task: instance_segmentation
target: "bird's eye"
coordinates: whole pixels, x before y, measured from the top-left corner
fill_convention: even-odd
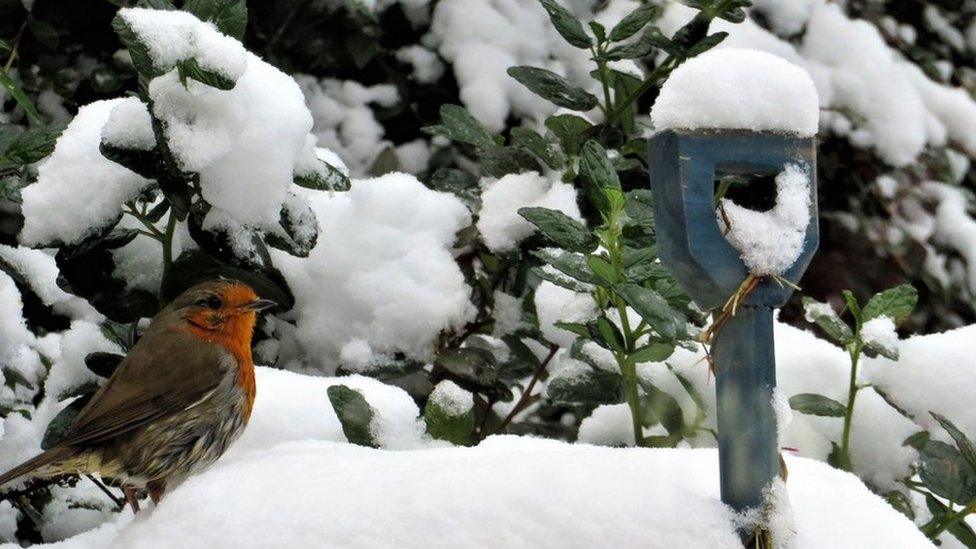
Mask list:
[[[222,303],[221,299],[215,296],[210,296],[206,301],[207,306],[212,309],[219,309],[222,307]]]

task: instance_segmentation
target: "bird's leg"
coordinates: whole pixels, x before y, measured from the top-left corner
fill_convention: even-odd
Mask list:
[[[137,496],[137,488],[130,484],[123,484],[123,490],[125,498],[128,503],[134,514],[138,513],[140,511],[140,507]]]
[[[147,484],[149,495],[154,505],[157,505],[162,498],[165,492],[166,486],[165,480],[161,480],[157,481],[152,481]]]

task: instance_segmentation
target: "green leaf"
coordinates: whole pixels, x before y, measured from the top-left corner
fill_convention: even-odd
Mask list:
[[[295,174],[293,181],[296,185],[306,188],[317,190],[340,191],[347,191],[351,186],[350,178],[344,173],[336,167],[323,161],[324,173],[313,172],[306,174]]]
[[[642,400],[642,408],[645,422],[647,426],[659,423],[666,429],[673,440],[669,446],[674,446],[685,435],[686,429],[683,412],[679,404],[675,398],[666,392],[659,389],[648,380],[640,376],[638,380],[641,387],[646,392],[646,398]]]
[[[930,434],[926,431],[919,431],[906,438],[902,445],[911,447],[919,451],[923,449],[930,439]]]
[[[653,3],[644,3],[638,8],[624,17],[620,22],[615,25],[609,35],[610,42],[616,42],[627,39],[641,30],[656,14],[657,8]]]
[[[138,73],[147,80],[154,78],[167,71],[156,68],[152,59],[147,46],[131,28],[121,15],[117,14],[112,21],[112,26],[124,46],[128,49],[133,65]]]
[[[282,205],[279,217],[279,223],[280,231],[265,233],[265,240],[268,245],[287,252],[295,257],[307,257],[316,244],[318,236],[318,225],[314,211],[305,199],[290,193]]]
[[[379,449],[379,444],[375,441],[371,429],[371,424],[375,413],[361,392],[342,385],[334,385],[327,388],[327,394],[339,420],[345,437],[350,443]]]
[[[616,325],[604,316],[600,316],[595,323],[596,333],[591,329],[590,334],[594,341],[611,350],[619,352],[624,351],[624,339]]]
[[[550,20],[557,31],[567,42],[576,47],[582,49],[589,49],[592,44],[592,40],[586,33],[582,25],[569,11],[564,8],[555,0],[540,0],[540,2],[549,15]]]
[[[576,155],[580,149],[580,136],[587,130],[592,127],[592,124],[586,120],[576,115],[570,114],[561,114],[548,117],[545,122],[546,127],[553,133],[559,142],[562,149],[567,155]]]
[[[570,332],[586,339],[591,339],[589,327],[585,324],[566,322],[555,322],[553,326]]]
[[[811,298],[805,296],[802,300],[806,319],[813,322],[818,326],[830,337],[840,343],[845,345],[853,339],[854,335],[851,329],[837,314],[828,304],[815,301]]]
[[[577,111],[588,111],[598,106],[598,101],[596,97],[583,89],[573,85],[561,76],[555,73],[541,68],[525,66],[508,67],[508,74],[536,94],[548,100],[558,106]]]
[[[107,352],[94,352],[85,356],[85,364],[88,369],[100,377],[107,378],[111,376],[121,362],[125,357],[119,354]]]
[[[0,67],[0,83],[14,99],[24,110],[29,120],[33,124],[41,124],[41,120],[36,108],[20,87],[9,75],[6,70]]]
[[[467,445],[471,443],[473,433],[475,429],[475,415],[473,407],[459,413],[455,410],[443,406],[434,398],[429,398],[425,406],[423,416],[428,434],[433,438],[450,442],[456,445]]]
[[[387,145],[382,151],[374,160],[369,169],[369,175],[375,177],[400,170],[399,158],[394,147]]]
[[[587,264],[590,268],[599,278],[601,283],[605,285],[611,285],[617,282],[617,274],[612,266],[606,260],[601,257],[593,255],[588,255],[586,259]]]
[[[65,438],[73,425],[78,415],[90,399],[93,393],[80,397],[74,400],[58,413],[48,424],[41,442],[41,449],[46,450],[57,445],[62,440]]]
[[[862,311],[858,303],[855,295],[849,290],[843,290],[842,295],[848,308],[851,312],[856,322],[856,326],[860,327],[864,321]]]
[[[477,154],[483,168],[492,176],[498,178],[511,173],[521,173],[525,171],[540,171],[539,166],[533,156],[516,147],[491,145],[486,147],[478,147]]]
[[[916,306],[918,297],[917,291],[911,284],[903,284],[886,290],[873,296],[866,305],[863,312],[863,318],[865,322],[881,316],[888,316],[894,320],[896,326],[904,322]]]
[[[551,378],[547,384],[546,392],[550,401],[556,402],[598,404],[617,404],[624,401],[623,380],[619,374],[609,371],[589,368],[581,371],[566,369]]]
[[[239,40],[243,40],[247,22],[247,9],[245,0],[187,0],[183,8],[197,16],[200,20],[213,22],[218,29],[223,33]]]
[[[596,21],[591,21],[587,23],[598,43],[602,42],[606,40],[606,30],[605,26],[600,23]]]
[[[579,254],[548,249],[543,249],[530,252],[537,258],[561,272],[574,279],[587,284],[596,284],[600,283],[600,279],[594,274],[589,265],[585,256]]]
[[[818,394],[808,393],[796,394],[788,400],[791,408],[803,414],[825,417],[844,417],[846,413],[846,407],[841,403],[827,397]]]
[[[441,124],[424,128],[427,133],[443,136],[453,141],[469,144],[478,147],[489,147],[496,144],[492,135],[464,108],[458,105],[446,104],[440,107]]]
[[[921,451],[921,458],[918,470],[921,479],[929,490],[936,495],[952,501],[961,502],[968,502],[976,498],[976,470],[967,461],[959,450],[949,444],[930,439]]]
[[[632,308],[662,337],[667,340],[672,341],[686,333],[686,320],[682,314],[674,310],[662,296],[655,291],[632,283],[623,283],[615,285],[613,290]]]
[[[971,440],[949,420],[943,416],[934,412],[929,412],[948,433],[954,441],[961,454],[973,469],[976,470],[976,448]]]
[[[477,176],[469,172],[458,169],[448,168],[440,168],[432,174],[427,182],[427,186],[432,189],[438,191],[451,193],[466,201],[473,201],[478,199],[479,195],[478,185],[480,180]]]
[[[965,547],[970,548],[976,547],[976,534],[963,518],[950,525],[946,530],[960,541]],[[946,505],[930,494],[925,494],[926,505],[928,509],[935,518],[942,518],[947,517],[953,513]]]
[[[581,222],[557,210],[539,207],[525,207],[518,210],[518,214],[534,225],[548,238],[564,249],[575,252],[589,252],[597,247],[597,239]]]
[[[584,283],[576,280],[555,269],[549,270],[539,266],[530,267],[530,272],[541,279],[578,293],[587,293],[593,289]]]
[[[20,385],[32,390],[35,388],[33,383],[26,379],[20,371],[12,368],[4,367],[6,368],[2,368],[2,372],[6,386],[13,388],[16,385]]]
[[[631,361],[637,364],[648,362],[659,362],[664,360],[671,356],[675,349],[675,345],[670,343],[662,342],[656,342],[644,346],[638,349],[629,357]]]
[[[120,148],[103,142],[98,146],[102,156],[130,170],[143,177],[150,179],[158,179],[165,170],[165,166],[161,157],[155,149],[145,150]]]
[[[59,137],[65,128],[63,124],[38,126],[27,129],[16,136],[9,145],[4,156],[11,161],[18,164],[29,164],[38,162],[52,153]]]
[[[194,58],[184,60],[178,61],[176,65],[180,79],[184,82],[189,78],[218,89],[225,90],[233,89],[237,82],[217,72],[205,69],[200,66],[198,61]]]
[[[581,176],[596,187],[603,189],[611,188],[619,190],[621,188],[619,179],[606,151],[596,140],[590,140],[585,143],[582,149],[579,168]]]
[[[41,44],[50,50],[57,50],[59,43],[59,34],[56,28],[47,22],[41,21],[32,16],[28,18],[28,28],[32,36]]]
[[[711,49],[723,41],[728,36],[728,32],[717,32],[707,36],[688,49],[685,54],[688,57],[694,57]]]
[[[523,127],[516,127],[511,130],[511,135],[513,140],[516,144],[537,157],[541,160],[550,168],[554,170],[562,169],[565,162],[565,158],[562,153],[543,137],[531,129]]]
[[[500,379],[495,358],[491,352],[480,348],[465,347],[457,349],[450,349],[440,354],[434,361],[435,372],[440,369],[440,374],[446,374],[451,379],[455,381],[462,387],[475,392],[490,392],[498,388]]]

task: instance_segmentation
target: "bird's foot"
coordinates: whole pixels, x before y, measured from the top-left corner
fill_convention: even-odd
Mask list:
[[[138,491],[136,487],[130,484],[123,484],[123,490],[126,500],[133,512],[133,514],[137,514],[140,510],[140,506],[138,500],[137,491]]]
[[[154,505],[158,505],[164,494],[166,489],[166,481],[152,481],[147,484],[149,495]]]

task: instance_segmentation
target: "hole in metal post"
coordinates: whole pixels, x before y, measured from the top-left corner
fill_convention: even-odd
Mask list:
[[[769,211],[775,206],[777,190],[775,179],[778,173],[748,173],[716,170],[714,191],[716,207],[722,198],[726,198],[738,205],[759,212]]]

